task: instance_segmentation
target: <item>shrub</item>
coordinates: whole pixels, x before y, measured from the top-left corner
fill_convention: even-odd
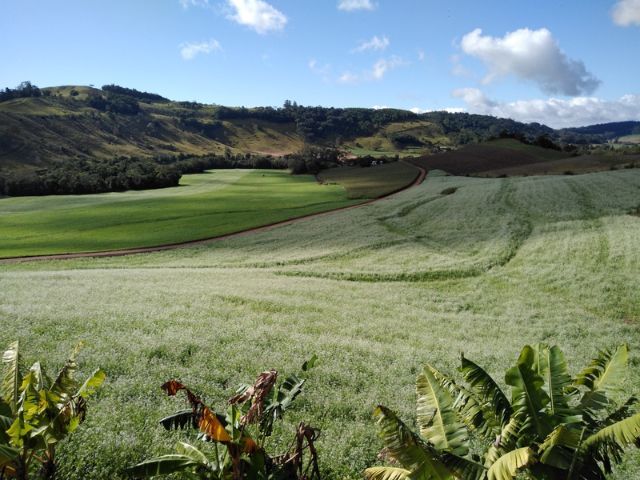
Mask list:
[[[35,463],[41,463],[40,476],[47,479],[54,479],[56,470],[55,453],[55,446],[76,429],[86,416],[87,408],[86,400],[105,380],[105,373],[97,368],[81,386],[75,379],[77,347],[69,358],[54,380],[48,377],[39,362],[34,363],[27,372],[23,372],[19,343],[14,341],[4,353],[2,358],[5,368],[0,398],[0,478],[15,478],[21,480],[26,480],[36,469]]]
[[[139,477],[145,477],[182,472],[191,478],[210,479],[224,479],[321,480],[314,443],[318,435],[317,430],[303,423],[298,425],[292,447],[285,453],[277,456],[269,455],[266,451],[267,438],[273,434],[274,421],[282,419],[285,412],[302,391],[306,379],[293,374],[277,385],[277,371],[271,370],[260,373],[253,385],[242,385],[234,396],[229,399],[226,415],[217,413],[179,381],[171,380],[161,386],[168,396],[174,396],[181,391],[185,392],[190,408],[164,418],[160,422],[165,429],[194,429],[199,432],[198,439],[213,445],[213,449],[204,450],[186,442],[179,442],[175,453],[144,461],[127,469],[127,473]],[[301,375],[313,366],[316,360],[314,356],[309,360],[303,363]],[[305,465],[304,456],[308,451],[308,458]]]
[[[622,391],[628,362],[628,346],[622,345],[614,350],[602,351],[576,376],[572,378],[560,348],[540,345],[524,347],[515,365],[506,372],[505,383],[512,388],[510,400],[493,379],[479,366],[462,356],[460,371],[465,382],[461,383],[428,364],[417,378],[417,418],[419,433],[414,432],[386,407],[378,406],[375,412],[382,439],[386,446],[385,454],[401,466],[368,468],[365,472],[366,479],[373,480],[429,479],[434,478],[508,480],[523,474],[532,479],[603,479],[612,469],[612,464],[621,462],[625,447],[640,442],[640,413],[634,412],[639,400],[634,395],[621,404],[613,399]]]

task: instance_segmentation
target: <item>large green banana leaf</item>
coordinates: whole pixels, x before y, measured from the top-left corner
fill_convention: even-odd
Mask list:
[[[421,435],[427,440],[439,451],[452,453],[459,456],[465,456],[469,449],[469,441],[468,432],[464,424],[460,421],[456,412],[453,408],[453,400],[448,390],[442,388],[434,374],[440,373],[428,364],[417,378],[417,418]]]

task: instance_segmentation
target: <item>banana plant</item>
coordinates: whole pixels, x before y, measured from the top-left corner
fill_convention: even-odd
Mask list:
[[[417,380],[417,422],[419,431],[415,432],[385,406],[378,406],[374,413],[385,448],[384,454],[394,465],[368,468],[364,471],[366,480],[510,480],[522,474],[524,478],[552,480],[604,480],[614,464],[621,462],[626,448],[632,445],[640,446],[640,415],[637,411],[637,399],[634,394],[622,403],[615,402],[623,392],[624,380],[628,365],[628,347],[625,343],[613,350],[600,351],[590,364],[574,377],[570,376],[563,353],[558,347],[540,344],[523,348],[514,366],[507,370],[504,381],[510,389],[510,396],[479,366],[462,355],[460,370],[462,381],[456,380],[427,364]]]
[[[56,469],[55,452],[56,445],[74,431],[85,418],[87,410],[86,400],[105,381],[105,373],[98,368],[80,385],[74,377],[77,370],[76,356],[80,347],[76,347],[54,380],[48,377],[39,362],[34,363],[28,371],[23,370],[19,342],[13,342],[3,354],[4,374],[0,391],[0,479],[13,478],[25,480],[35,471],[40,478],[54,478]]]
[[[252,385],[241,385],[234,396],[229,399],[226,414],[216,413],[185,385],[176,380],[170,380],[161,387],[168,396],[174,396],[181,391],[185,393],[189,407],[159,421],[166,430],[185,429],[195,429],[198,433],[197,438],[210,446],[199,448],[187,442],[179,442],[174,453],[147,460],[127,469],[126,473],[134,477],[147,477],[180,472],[188,478],[207,479],[320,480],[320,475],[314,443],[320,432],[304,423],[299,423],[291,448],[282,455],[272,456],[265,451],[266,439],[272,435],[274,422],[282,418],[285,412],[302,391],[306,380],[300,375],[291,375],[277,384],[278,371],[270,370],[261,373]],[[303,374],[315,365],[316,355],[302,365]],[[304,462],[304,453],[308,451],[308,462]]]

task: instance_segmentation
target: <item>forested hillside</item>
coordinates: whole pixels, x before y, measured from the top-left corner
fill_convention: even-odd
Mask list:
[[[498,137],[511,137],[524,142],[553,148],[576,144],[600,143],[639,131],[640,121],[563,130],[555,130],[537,123],[525,124],[508,119],[462,113],[432,112],[421,114],[395,109],[335,108],[300,105],[287,99],[281,107],[231,107],[172,101],[160,95],[115,85],[106,85],[101,88],[74,86],[40,88],[27,81],[17,87],[0,90],[0,195],[60,193],[81,193],[164,187],[177,184],[181,173],[201,171],[205,168],[291,168],[298,173],[315,173],[327,158],[338,154],[314,154],[292,160],[285,157],[312,147],[337,150],[344,156],[400,157],[429,155]]]

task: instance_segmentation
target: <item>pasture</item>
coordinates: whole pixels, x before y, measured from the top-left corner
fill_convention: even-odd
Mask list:
[[[617,142],[621,143],[636,144],[640,144],[640,134],[635,134],[631,135],[628,135],[617,138]]]
[[[95,251],[181,242],[225,234],[308,214],[352,204],[343,187],[336,185],[319,185],[312,176],[293,176],[284,171],[264,170],[218,170],[200,174],[182,176],[180,187],[153,190],[85,195],[4,198],[0,202],[0,230],[2,234],[0,245],[0,258],[5,257]]]
[[[252,380],[258,372],[272,367],[289,374],[314,352],[319,357],[297,409],[284,422],[289,434],[301,419],[323,429],[318,445],[322,470],[327,479],[358,479],[364,467],[376,464],[380,444],[371,414],[375,405],[382,402],[409,420],[415,416],[414,380],[425,361],[451,373],[462,350],[499,379],[525,343],[545,342],[561,346],[571,367],[583,366],[599,349],[629,341],[632,361],[627,392],[640,392],[640,248],[640,217],[634,214],[640,205],[640,169],[630,169],[582,175],[492,179],[446,176],[432,171],[422,185],[373,204],[250,235],[186,249],[108,259],[84,259],[0,265],[0,344],[19,338],[28,361],[43,358],[57,366],[78,340],[87,343],[80,360],[85,373],[100,365],[108,374],[108,381],[90,406],[87,421],[60,449],[61,479],[119,478],[121,469],[153,454],[168,453],[183,434],[169,434],[157,424],[159,419],[184,405],[163,395],[159,387],[167,378],[180,378],[213,406],[220,406],[240,382]],[[634,452],[612,478],[619,480],[640,477],[640,454]]]

